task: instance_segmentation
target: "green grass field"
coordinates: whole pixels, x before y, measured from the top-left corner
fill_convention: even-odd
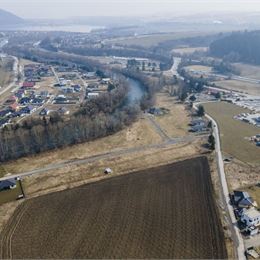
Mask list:
[[[16,200],[18,196],[22,194],[21,186],[20,185],[19,181],[17,181],[16,185],[17,185],[15,189],[5,190],[4,191],[0,191],[0,205],[1,205],[8,202]]]
[[[244,122],[232,118],[234,116],[244,112],[249,112],[248,110],[244,109],[232,104],[223,102],[219,102],[215,103],[207,103],[203,105],[207,113],[213,117],[217,122],[219,126],[220,130],[222,151],[227,154],[236,158],[244,162],[252,164],[260,164],[260,147],[255,147],[257,146],[244,138],[246,137],[250,137],[260,133],[260,129],[254,126]]]

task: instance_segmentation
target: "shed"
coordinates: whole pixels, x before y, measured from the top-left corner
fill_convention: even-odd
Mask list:
[[[111,168],[106,168],[104,171],[105,174],[111,174],[113,172]]]

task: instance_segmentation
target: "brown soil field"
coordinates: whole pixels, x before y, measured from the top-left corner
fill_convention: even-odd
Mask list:
[[[206,157],[192,159],[112,178],[81,186],[77,188],[51,194],[27,200],[19,206],[1,234],[1,258],[7,258],[205,258],[223,259],[227,257],[223,234],[214,199],[209,167]]]

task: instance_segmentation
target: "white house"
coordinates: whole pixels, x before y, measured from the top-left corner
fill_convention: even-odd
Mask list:
[[[95,92],[93,93],[88,93],[87,97],[89,98],[89,99],[98,97],[99,95],[100,94]]]
[[[244,211],[243,216],[242,214],[241,221],[243,222],[248,226],[260,226],[260,212],[254,208],[250,208],[250,209]]]

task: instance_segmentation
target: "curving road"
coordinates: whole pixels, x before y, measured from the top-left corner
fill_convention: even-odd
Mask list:
[[[224,166],[221,149],[220,138],[219,130],[218,126],[216,122],[210,115],[206,114],[205,115],[208,119],[212,121],[212,124],[213,134],[215,138],[215,147],[218,166],[218,171],[221,184],[222,191],[221,193],[224,204],[224,209],[228,214],[228,219],[231,233],[232,239],[236,247],[236,254],[238,259],[246,259],[244,254],[245,250],[244,243],[238,227],[237,226],[237,221],[234,214],[233,208],[230,202],[228,187],[225,173]],[[196,110],[198,105],[205,103],[203,101],[202,103],[198,103],[194,104]]]

